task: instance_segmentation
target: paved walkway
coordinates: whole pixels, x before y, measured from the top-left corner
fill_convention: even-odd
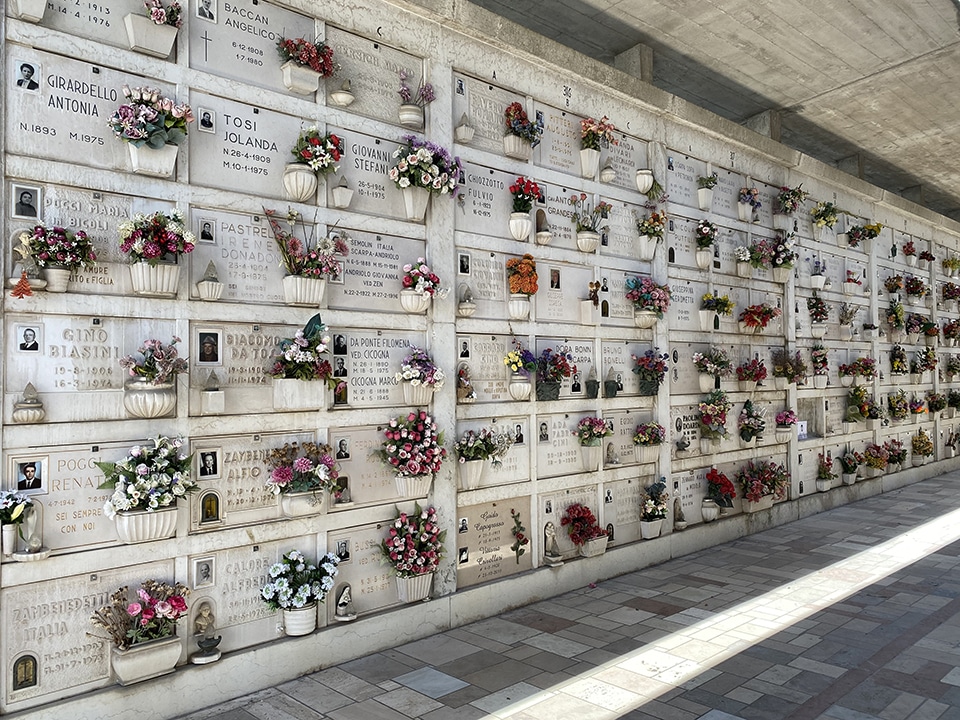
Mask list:
[[[897,720],[960,720],[960,472],[950,474],[556,597],[430,638],[349,662],[187,717],[191,720],[403,720],[465,720],[501,718],[516,720],[695,720],[766,719]]]

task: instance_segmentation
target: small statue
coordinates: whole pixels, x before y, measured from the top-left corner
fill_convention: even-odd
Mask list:
[[[206,268],[202,281],[215,283],[219,282],[217,269],[215,263],[211,260]]]
[[[599,307],[599,294],[601,286],[600,282],[590,282],[588,285],[588,299],[593,302],[594,307]]]
[[[14,404],[14,409],[12,418],[15,423],[34,423],[41,422],[45,416],[45,411],[42,402],[34,385],[28,382],[24,389],[22,398]]]
[[[556,535],[556,528],[553,522],[547,522],[544,527],[544,564],[550,567],[556,567],[563,564],[562,558],[557,544]]]
[[[357,615],[352,602],[351,586],[345,583],[338,597],[335,612],[335,620],[339,622],[348,622],[356,619]]]
[[[209,602],[203,602],[198,609],[198,614],[194,621],[195,633],[200,651],[189,658],[192,664],[206,664],[214,662],[220,659],[221,653],[217,648],[222,638],[219,634],[214,638],[215,626],[215,617]]]
[[[465,362],[461,362],[458,367],[456,392],[458,401],[463,404],[471,403],[475,401],[477,397],[476,392],[472,385],[469,366]]]
[[[211,370],[209,374],[207,379],[204,384],[204,391],[213,392],[219,391],[219,378],[215,371]]]
[[[682,453],[685,454],[687,453],[691,443],[689,439],[685,436],[681,436],[675,443],[678,455]]]
[[[679,531],[684,530],[687,526],[679,497],[674,499],[673,509],[674,523],[674,529]]]

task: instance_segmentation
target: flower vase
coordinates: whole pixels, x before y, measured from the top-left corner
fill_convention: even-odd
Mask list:
[[[658,238],[645,235],[639,235],[639,248],[638,259],[645,262],[653,261],[659,241]]]
[[[826,389],[828,382],[828,375],[815,375],[813,378],[814,389]]]
[[[135,644],[124,650],[115,647],[111,649],[111,667],[119,685],[126,686],[173,672],[182,654],[182,645],[179,637],[175,634],[171,636]]]
[[[423,407],[428,406],[434,394],[433,386],[424,384],[419,384],[415,385],[410,382],[402,382],[404,404],[413,407]]]
[[[753,214],[752,207],[749,203],[739,202],[737,203],[738,213],[738,219],[742,222],[750,222]]]
[[[72,271],[61,265],[50,265],[42,269],[43,278],[46,280],[46,291],[54,293],[62,293],[66,292]]]
[[[159,263],[152,265],[147,262],[137,262],[129,265],[133,291],[139,295],[154,297],[176,297],[179,281],[180,266],[176,264]]]
[[[171,25],[165,24],[159,25],[146,15],[135,13],[130,13],[124,16],[124,23],[127,35],[129,49],[154,57],[164,59],[170,55],[177,36],[178,28]]]
[[[714,191],[713,188],[698,188],[697,194],[698,196],[698,206],[701,211],[710,212],[712,208]]]
[[[47,0],[11,0],[10,6],[13,16],[23,21],[34,23],[38,23],[42,21],[47,4]]]
[[[133,172],[141,175],[160,178],[168,178],[173,174],[178,154],[179,146],[172,144],[166,144],[156,150],[146,145],[139,147],[129,143],[127,145]]]
[[[399,292],[400,305],[403,310],[408,313],[415,314],[424,313],[430,305],[432,295],[421,293],[415,290],[404,289]]]
[[[9,556],[16,552],[18,535],[18,524],[12,523],[0,525],[0,533],[2,533],[2,537],[0,541],[2,541],[2,555]]]
[[[458,464],[461,489],[467,491],[476,489],[479,485],[487,460],[479,459],[462,462]]]
[[[323,491],[313,491],[309,490],[301,492],[284,492],[280,494],[280,505],[284,516],[289,518],[313,515],[320,513],[322,509]]]
[[[640,520],[640,524],[641,538],[645,540],[659,537],[662,529],[663,518],[651,521]]]
[[[773,276],[774,282],[784,284],[789,283],[791,272],[791,268],[783,267],[773,267]]]
[[[282,177],[282,183],[285,195],[288,199],[298,202],[306,202],[311,201],[315,198],[319,182],[316,174],[308,165],[300,163],[289,163],[285,165]]]
[[[788,378],[784,377],[774,376],[774,386],[776,390],[781,391],[787,390],[789,386]]]
[[[820,291],[825,287],[826,275],[811,275],[809,280],[811,289]]]
[[[530,299],[528,295],[521,293],[511,293],[507,305],[508,316],[512,320],[523,320],[528,319],[530,311]]]
[[[581,453],[583,464],[584,472],[595,472],[599,470],[602,458],[603,447],[599,444],[594,445],[581,445]]]
[[[713,252],[708,248],[706,249],[698,249],[695,254],[695,261],[698,269],[705,270],[709,268],[713,257]]]
[[[918,262],[917,256],[913,255],[909,255],[904,257],[904,261],[908,267],[916,267]]]
[[[327,408],[327,386],[324,380],[307,380],[295,378],[273,378],[273,411],[312,411]]]
[[[707,523],[712,522],[718,518],[720,513],[720,509],[715,500],[710,498],[704,498],[701,503],[701,515],[703,522]]]
[[[433,479],[431,474],[415,476],[395,475],[395,482],[399,497],[424,497],[429,491]]]
[[[401,126],[418,130],[423,128],[425,120],[424,113],[424,108],[416,104],[408,103],[400,105],[398,111],[398,118]]]
[[[529,161],[532,153],[532,147],[530,142],[519,136],[511,134],[503,135],[503,147],[504,153],[507,157],[523,161]]]
[[[225,287],[224,283],[207,280],[201,280],[196,285],[199,297],[202,301],[215,301],[219,300]]]
[[[536,386],[536,399],[539,401],[550,401],[559,400],[559,396],[561,384],[559,381],[537,381]]]
[[[794,223],[792,215],[777,213],[773,215],[773,224],[775,229],[784,231],[790,233],[794,228]]]
[[[746,392],[751,393],[755,391],[757,387],[757,381],[753,380],[738,380],[738,388],[740,392]]]
[[[753,274],[753,269],[749,262],[741,261],[736,262],[736,268],[737,276],[744,279],[751,279]]]
[[[589,539],[579,546],[579,554],[583,557],[593,557],[604,554],[607,548],[609,538],[605,535],[598,537]]]
[[[414,186],[409,186],[401,189],[404,204],[406,219],[413,222],[423,222],[426,210],[430,195],[426,188]]]
[[[821,493],[828,492],[831,488],[832,483],[830,479],[823,479],[817,478],[815,481],[816,491]]]
[[[509,221],[509,227],[512,237],[518,241],[529,241],[530,232],[533,224],[529,213],[516,212],[510,214]]]
[[[936,347],[938,338],[936,335],[924,335],[924,342],[926,347]]]
[[[511,377],[508,386],[509,393],[512,399],[518,401],[525,401],[529,399],[531,392],[531,383],[530,378],[518,373],[514,373]]]
[[[133,544],[169,538],[175,534],[177,523],[177,507],[173,505],[153,511],[137,510],[118,512],[114,518],[115,526],[120,543]]]
[[[534,237],[536,244],[542,246],[547,245],[551,242],[552,238],[552,232],[549,230],[541,230],[536,232]]]
[[[595,178],[599,169],[600,150],[586,148],[580,150],[581,177],[591,179]]]
[[[285,305],[318,308],[322,302],[325,291],[326,279],[291,275],[287,275],[282,280]]]
[[[634,445],[636,461],[640,464],[649,464],[657,462],[659,456],[660,448],[658,444],[650,445],[638,445]]]
[[[856,481],[857,476],[856,471],[852,473],[841,473],[841,478],[843,485],[854,485]]]
[[[283,85],[292,92],[299,95],[312,95],[318,90],[320,81],[320,74],[309,67],[303,66],[292,60],[288,60],[281,65],[282,77]]]
[[[142,377],[127,379],[124,384],[123,405],[128,414],[132,417],[149,419],[169,416],[174,412],[177,402],[177,393],[175,381],[154,384]]]
[[[397,576],[396,581],[398,594],[398,598],[401,603],[411,603],[428,599],[432,588],[433,579],[434,573],[424,573],[410,577],[403,577]]]
[[[699,310],[699,318],[701,331],[706,332],[714,330],[714,322],[717,315],[715,311],[711,310]]]
[[[789,442],[794,437],[794,426],[775,426],[775,441],[781,444]]]
[[[716,376],[710,373],[698,373],[699,387],[701,393],[709,393],[716,389]]]
[[[638,192],[645,195],[649,192],[653,185],[654,177],[651,169],[637,169],[635,176],[635,181]]]
[[[853,282],[842,282],[842,289],[844,296],[851,296],[861,294],[861,288],[860,284]]]
[[[317,603],[313,602],[301,608],[286,609],[282,609],[282,614],[284,634],[288,636],[302,636],[310,634],[316,630],[317,624]]]
[[[656,325],[658,318],[656,312],[648,310],[640,310],[634,309],[634,318],[636,327],[643,329],[648,329],[652,328]]]
[[[743,504],[743,511],[746,513],[752,513],[772,508],[774,496],[770,494],[762,496],[760,500],[756,502],[754,502],[744,499]]]
[[[598,232],[590,231],[579,231],[576,233],[577,245],[579,250],[586,253],[594,253],[600,243],[600,235]]]
[[[825,337],[827,331],[827,327],[826,323],[822,322],[811,322],[811,337],[818,339]]]

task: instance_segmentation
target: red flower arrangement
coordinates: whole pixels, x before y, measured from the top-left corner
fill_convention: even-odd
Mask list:
[[[307,67],[318,73],[324,78],[332,76],[337,69],[336,65],[333,61],[333,48],[320,41],[309,41],[302,37],[294,39],[281,38],[277,41],[277,51],[282,60],[295,62],[299,66]]]
[[[575,545],[580,546],[589,540],[600,537],[606,536],[606,531],[600,527],[597,519],[589,507],[578,503],[567,507],[561,521],[561,526],[566,527],[571,540]]]
[[[754,381],[759,382],[767,378],[767,371],[762,360],[755,358],[747,362],[740,365],[736,368],[736,373],[738,381]]]
[[[747,328],[751,328],[757,330],[765,329],[771,321],[781,315],[781,310],[766,303],[749,306],[742,311],[739,316],[739,321],[744,323]]]
[[[782,497],[786,490],[789,478],[789,474],[783,464],[778,465],[771,461],[751,460],[737,472],[736,479],[744,494],[744,498],[750,502],[759,502],[763,496],[772,495],[778,498]]]
[[[410,577],[435,572],[443,555],[442,544],[445,538],[445,531],[440,531],[437,513],[433,506],[423,509],[416,503],[414,514],[400,513],[390,527],[388,536],[381,544],[381,552],[393,567],[398,577]]]
[[[438,473],[448,452],[442,447],[443,433],[438,431],[436,424],[428,413],[422,410],[392,419],[384,431],[385,439],[379,452],[381,459],[393,468],[398,477],[414,477]]]
[[[534,201],[539,200],[543,198],[543,192],[536,182],[523,176],[518,176],[515,182],[509,188],[513,198],[513,212],[518,213],[528,213],[532,208]]]
[[[732,506],[732,500],[736,494],[736,490],[733,484],[725,474],[715,468],[711,468],[706,475],[706,479],[708,484],[707,497],[713,499],[720,505],[726,507]]]

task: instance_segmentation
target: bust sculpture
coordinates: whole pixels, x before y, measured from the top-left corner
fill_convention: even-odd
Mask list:
[[[335,612],[335,620],[339,622],[348,622],[356,619],[357,615],[352,602],[352,597],[351,586],[345,583],[338,597]]]
[[[210,602],[202,602],[198,608],[198,614],[194,621],[195,634],[200,652],[196,653],[189,658],[192,664],[205,664],[217,661],[221,658],[221,653],[217,648],[223,637],[218,635],[214,637],[215,627],[215,619]]]

